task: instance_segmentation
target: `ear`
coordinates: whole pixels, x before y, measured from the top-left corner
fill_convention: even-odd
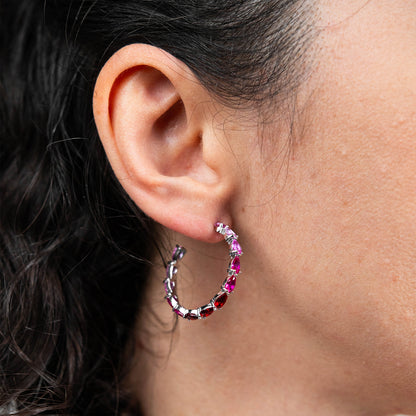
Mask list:
[[[107,156],[116,176],[133,201],[149,216],[165,227],[195,239],[214,242],[221,238],[214,230],[215,221],[231,223],[228,205],[234,189],[234,184],[224,146],[212,122],[213,100],[186,65],[159,48],[141,44],[131,44],[118,51],[103,67],[96,82],[93,102],[95,122]]]

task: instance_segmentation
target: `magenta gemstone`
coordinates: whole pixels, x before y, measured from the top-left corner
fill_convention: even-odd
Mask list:
[[[212,305],[207,305],[203,307],[202,306],[200,313],[201,317],[205,318],[211,315],[214,311]]]
[[[174,310],[174,311],[178,316],[183,317],[185,316],[183,314],[180,310],[176,309]]]
[[[240,245],[237,240],[234,239],[231,244],[231,251],[235,253],[240,256],[242,254],[242,250]]]
[[[224,287],[230,294],[235,288],[236,282],[236,278],[235,276],[231,276],[231,277],[227,279],[224,285]]]
[[[228,297],[227,293],[223,293],[215,299],[214,304],[217,309],[221,309],[224,305],[226,302]]]
[[[240,271],[240,258],[238,257],[236,257],[232,260],[230,268],[235,271],[235,272],[237,275]]]

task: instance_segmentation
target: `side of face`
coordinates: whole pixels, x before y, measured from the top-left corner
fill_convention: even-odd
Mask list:
[[[234,304],[245,318],[243,332],[250,326],[251,339],[268,336],[271,345],[283,322],[290,321],[309,342],[305,350],[319,349],[325,362],[350,382],[352,394],[384,399],[380,406],[398,413],[416,412],[416,123],[415,113],[416,93],[416,6],[405,0],[342,1],[322,0],[318,2],[320,35],[315,42],[311,75],[299,90],[295,112],[276,106],[274,122],[270,117],[259,130],[254,116],[222,107],[201,85],[185,65],[157,48],[141,45],[129,45],[118,52],[104,67],[97,81],[94,98],[95,121],[114,172],[134,202],[163,227],[212,248],[210,259],[222,257],[223,247],[215,248],[218,238],[212,226],[216,221],[230,222],[240,235],[244,250],[244,275],[249,276]],[[211,269],[197,290],[221,273]],[[257,313],[246,314],[248,302]]]
[[[257,158],[257,168],[251,167],[250,192],[242,203],[248,207],[242,221],[251,224],[256,231],[252,236],[260,247],[257,266],[264,276],[273,275],[269,299],[263,301],[277,304],[328,347],[328,356],[336,356],[366,381],[371,380],[394,402],[416,409],[416,101],[416,4],[403,0],[396,1],[344,2],[321,1],[319,24],[321,31],[316,43],[312,76],[300,90],[298,108],[300,119],[297,136],[293,139],[291,155],[280,151],[286,138],[269,126],[267,134],[277,143]],[[261,234],[260,242],[255,236]]]

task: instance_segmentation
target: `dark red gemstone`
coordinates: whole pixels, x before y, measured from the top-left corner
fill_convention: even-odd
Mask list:
[[[198,316],[193,313],[190,312],[186,314],[185,317],[186,319],[191,320],[198,320]]]
[[[200,312],[201,317],[205,318],[211,315],[214,311],[212,305],[207,305],[203,307]]]
[[[228,297],[227,293],[223,293],[215,299],[214,304],[217,309],[221,309],[223,307],[226,302]]]

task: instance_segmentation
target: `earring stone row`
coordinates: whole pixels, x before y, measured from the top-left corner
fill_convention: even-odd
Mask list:
[[[214,311],[222,308],[226,302],[229,296],[235,288],[236,284],[236,279],[240,272],[240,257],[243,253],[240,245],[238,241],[238,236],[230,227],[219,222],[215,223],[215,231],[223,236],[229,247],[230,262],[227,271],[227,276],[224,281],[219,292],[212,298],[210,302],[205,305],[195,309],[188,309],[182,306],[179,302],[176,290],[176,285],[178,269],[178,263],[186,253],[186,249],[178,244],[173,251],[172,258],[167,264],[166,277],[163,282],[165,289],[167,302],[175,313],[184,319],[193,320],[203,319],[211,315]]]

